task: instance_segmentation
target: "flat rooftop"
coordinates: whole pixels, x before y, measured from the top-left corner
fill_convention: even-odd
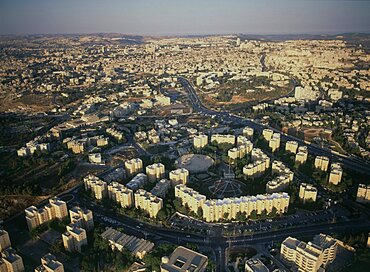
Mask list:
[[[178,272],[186,272],[184,271],[193,272],[199,272],[204,271],[208,263],[208,257],[199,253],[184,247],[178,246],[174,251],[166,263],[162,263],[161,267],[161,271]]]

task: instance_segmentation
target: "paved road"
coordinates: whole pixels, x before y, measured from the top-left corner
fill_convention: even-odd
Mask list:
[[[281,131],[268,126],[263,125],[252,120],[248,119],[222,111],[216,111],[208,108],[203,105],[193,87],[186,78],[179,77],[179,81],[188,93],[189,95],[189,99],[194,109],[201,113],[205,115],[218,117],[221,121],[226,122],[232,122],[236,124],[248,126],[259,132],[266,128],[270,128],[275,132],[281,133]],[[292,140],[296,141],[301,145],[306,145],[310,154],[323,156],[327,156],[331,161],[335,162],[339,162],[346,168],[368,175],[370,172],[370,164],[364,160],[354,156],[348,156],[342,155],[338,153],[334,153],[330,150],[321,148],[321,147],[314,144],[309,144],[305,143],[302,139],[297,138],[293,136],[282,133],[281,136],[282,141],[287,141]]]
[[[226,251],[229,246],[233,247],[254,246],[252,245],[271,243],[271,241],[280,242],[290,235],[297,238],[312,236],[319,233],[331,234],[337,232],[362,231],[370,229],[370,221],[364,217],[336,223],[330,223],[326,222],[318,225],[302,225],[290,227],[289,229],[282,229],[274,231],[270,230],[258,232],[251,235],[236,236],[227,238],[222,235],[222,227],[217,228],[209,227],[210,234],[199,234],[151,225],[123,215],[118,215],[113,211],[96,204],[88,199],[76,199],[77,204],[88,208],[92,210],[94,215],[95,220],[102,221],[114,227],[123,227],[126,233],[140,237],[158,241],[162,240],[177,244],[193,243],[201,247],[208,247],[214,250],[216,258],[216,271],[225,271],[226,257]]]

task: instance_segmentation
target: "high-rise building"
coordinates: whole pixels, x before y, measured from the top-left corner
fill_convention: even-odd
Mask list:
[[[322,171],[326,172],[328,170],[329,162],[329,158],[324,156],[316,156],[314,165],[316,169],[320,169]]]
[[[160,198],[154,195],[153,194],[142,189],[140,189],[135,192],[134,196],[135,200],[135,207],[143,210],[147,212],[151,218],[155,218],[160,210],[162,209],[163,205],[163,200]]]
[[[325,268],[329,264],[334,261],[336,257],[337,247],[337,240],[329,236],[322,234],[320,234],[315,236],[312,242],[305,243],[294,238],[290,237],[286,238],[281,245],[280,255],[283,260],[288,262],[292,264],[297,267],[299,271],[316,272],[321,268]]]
[[[49,204],[46,205],[38,209],[37,207],[31,206],[25,209],[26,219],[29,230],[31,230],[51,220],[56,219],[62,219],[68,216],[68,212],[66,203],[55,196],[54,198],[49,199]]]
[[[323,255],[322,253],[323,260],[323,264],[326,268],[326,266],[334,261],[336,257],[338,244],[338,241],[330,236],[323,234],[319,234],[314,237],[312,242],[323,249]]]
[[[271,148],[272,152],[275,152],[278,148],[279,150],[280,144],[280,134],[278,133],[273,133],[272,137],[269,141],[269,147]]]
[[[292,264],[297,267],[299,271],[312,272],[317,272],[323,263],[323,259],[322,255],[323,251],[320,247],[311,243],[311,242],[307,243],[303,242],[291,237],[287,237],[281,245],[280,256],[283,260],[287,262]]]
[[[143,168],[143,163],[141,159],[139,158],[134,158],[125,162],[125,168],[127,172],[130,176],[132,176],[140,172],[142,172]]]
[[[165,172],[165,166],[161,163],[155,163],[146,167],[146,173],[150,182],[153,182],[160,179],[164,178]]]
[[[77,225],[79,224],[68,224],[66,228],[66,232],[62,234],[62,238],[64,247],[66,251],[73,252],[81,252],[81,248],[83,245],[87,245],[87,237],[85,229],[82,228]]]
[[[202,208],[207,197],[203,195],[196,191],[191,188],[190,188],[185,185],[181,184],[176,186],[175,187],[175,197],[179,198],[182,202],[182,206],[187,206],[190,210],[196,213],[197,213],[199,208]]]
[[[266,141],[270,141],[272,139],[273,135],[274,132],[270,129],[264,129],[262,133],[263,136]]]
[[[25,270],[22,258],[17,254],[15,250],[10,247],[2,251],[1,256],[2,254],[2,258],[0,260],[0,271],[11,272],[22,272]]]
[[[243,174],[247,176],[252,178],[260,176],[263,173],[270,167],[270,159],[261,149],[257,148],[253,148],[251,154],[251,159],[253,162],[248,164],[243,167]]]
[[[343,171],[341,165],[338,163],[332,163],[331,166],[331,171],[329,177],[329,183],[336,185],[337,185],[341,182]]]
[[[308,157],[308,151],[307,146],[300,146],[298,149],[298,151],[295,158],[295,162],[299,164],[302,164],[306,162]]]
[[[171,182],[169,180],[165,179],[161,179],[161,180],[156,183],[156,184],[150,192],[152,194],[163,199],[166,195],[171,186]]]
[[[87,209],[81,208],[76,206],[76,207],[71,208],[69,211],[71,222],[73,224],[77,224],[81,227],[88,231],[92,230],[94,228],[94,224],[93,215],[92,211]]]
[[[119,203],[122,208],[132,207],[134,201],[133,196],[133,192],[132,190],[117,182],[113,182],[108,185],[108,194],[109,198],[117,203]]]
[[[0,252],[10,247],[11,247],[11,243],[9,235],[7,231],[0,229]]]
[[[317,197],[317,188],[309,184],[305,183],[301,183],[299,193],[299,197],[304,203],[308,201],[310,201],[315,202]]]
[[[169,178],[173,186],[180,184],[184,184],[188,183],[189,179],[189,171],[185,168],[181,168],[169,172]]]
[[[286,143],[285,150],[288,152],[294,153],[294,155],[297,151],[298,147],[298,142],[294,141],[287,141]]]
[[[243,128],[242,134],[246,137],[251,140],[253,140],[254,131],[253,128],[248,127],[244,127],[246,128]]]
[[[140,188],[147,183],[148,179],[147,175],[146,175],[143,173],[138,173],[135,177],[131,179],[131,181],[126,184],[126,187],[131,190],[136,190]]]
[[[87,191],[91,191],[96,199],[101,200],[105,197],[107,196],[107,183],[104,181],[93,175],[89,175],[84,178],[84,182],[85,188]]]
[[[55,256],[50,253],[47,254],[41,258],[41,265],[35,269],[35,272],[64,272],[64,267],[62,263],[57,260]]]
[[[230,134],[226,135],[218,134],[213,134],[211,137],[211,141],[212,143],[215,142],[218,144],[224,144],[226,143],[234,145],[236,140],[236,138],[235,136]]]
[[[200,149],[204,147],[208,144],[208,136],[203,134],[195,136],[193,140],[193,144],[196,149]]]
[[[175,188],[175,196],[181,200],[183,205],[188,207],[192,212],[197,213],[200,208],[203,210],[203,219],[208,222],[218,221],[222,219],[235,219],[238,213],[245,213],[247,217],[254,211],[259,214],[266,210],[267,213],[271,213],[273,209],[276,209],[276,213],[281,214],[287,211],[289,204],[289,195],[286,193],[278,193],[253,196],[245,196],[233,198],[215,199],[207,200],[205,196],[200,194],[196,191],[184,185],[177,185]]]
[[[358,202],[365,203],[369,203],[370,201],[370,185],[360,184],[359,183],[357,194],[356,201]]]

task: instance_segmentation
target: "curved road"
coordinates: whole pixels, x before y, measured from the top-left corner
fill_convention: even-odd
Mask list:
[[[275,132],[281,133],[281,138],[283,141],[287,141],[291,140],[296,141],[301,145],[306,145],[310,154],[322,156],[327,156],[331,162],[340,162],[344,167],[364,174],[369,175],[370,171],[370,164],[364,160],[353,156],[348,156],[342,155],[338,153],[334,153],[330,150],[324,149],[314,144],[308,144],[303,140],[290,135],[285,134],[278,130],[268,126],[263,125],[254,121],[235,115],[231,114],[227,112],[217,111],[210,109],[204,106],[193,87],[188,80],[182,77],[177,78],[189,95],[189,99],[194,109],[201,113],[205,115],[212,116],[212,115],[216,116],[225,122],[233,122],[237,124],[242,125],[248,126],[259,132],[266,128],[270,128]]]

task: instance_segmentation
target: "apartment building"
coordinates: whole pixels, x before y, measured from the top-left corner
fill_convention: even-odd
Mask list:
[[[323,250],[323,256],[322,254],[324,268],[335,260],[337,252],[338,245],[338,241],[330,236],[328,235],[323,234],[319,234],[314,237],[312,242],[317,245],[321,247]]]
[[[7,231],[5,230],[0,229],[0,252],[10,247],[11,247],[11,243],[9,235]]]
[[[35,272],[64,272],[64,267],[62,263],[58,261],[56,257],[50,253],[47,254],[41,258],[41,265],[35,269]]]
[[[31,206],[25,209],[26,219],[29,230],[31,230],[51,220],[56,219],[62,219],[68,216],[68,212],[66,203],[55,197],[50,199],[48,204],[40,208],[34,207],[36,206]]]
[[[337,185],[341,182],[343,171],[341,165],[338,163],[332,163],[331,166],[331,171],[329,175],[329,179],[328,182],[332,184]]]
[[[94,196],[97,200],[101,200],[105,197],[107,196],[107,183],[99,178],[93,175],[89,175],[84,178],[84,182],[85,188],[87,191],[91,191]]]
[[[269,158],[267,161],[267,159],[265,160],[261,160],[253,162],[248,164],[243,167],[243,174],[247,176],[248,177],[253,178],[257,177],[261,175],[268,169],[266,166],[268,164]]]
[[[164,178],[165,172],[165,166],[161,163],[155,163],[146,167],[146,174],[150,182],[153,182],[160,179]]]
[[[266,183],[266,193],[274,193],[281,192],[285,190],[289,187],[290,181],[289,175],[280,175],[271,180]]]
[[[236,147],[232,148],[228,150],[228,157],[233,160],[236,160],[237,158],[241,158],[245,157],[246,154],[251,152],[251,147],[243,144]]]
[[[248,127],[244,127],[246,128],[243,128],[242,132],[243,136],[247,137],[248,139],[253,140],[254,130],[255,129]]]
[[[208,264],[208,257],[204,255],[194,251],[182,246],[178,246],[169,257],[166,256],[162,257],[162,262],[160,268],[162,272],[182,272],[186,271],[199,272],[204,272]]]
[[[81,248],[83,245],[87,245],[87,237],[86,230],[78,226],[78,224],[68,224],[66,228],[66,232],[62,234],[62,238],[64,247],[66,251],[73,252],[81,252]]]
[[[357,194],[356,201],[358,202],[365,203],[369,203],[370,201],[370,185],[360,184],[359,183]]]
[[[310,242],[306,243],[291,237],[287,237],[281,245],[280,256],[282,260],[292,264],[297,267],[299,271],[312,272],[317,272],[322,265],[323,264],[322,249],[318,246]]]
[[[139,158],[134,158],[125,162],[125,168],[128,175],[132,176],[143,171],[143,163],[141,159]]]
[[[198,212],[198,209],[203,207],[204,203],[206,200],[206,196],[202,195],[198,192],[186,186],[186,185],[181,184],[175,186],[175,197],[179,198],[182,202],[182,206],[187,206],[190,210],[196,213]]]
[[[187,184],[189,180],[189,171],[185,168],[181,168],[169,172],[169,178],[173,186],[175,186],[179,184]]]
[[[315,168],[325,172],[328,170],[329,162],[329,158],[324,156],[316,156],[315,159],[314,166]]]
[[[162,209],[163,205],[163,200],[160,198],[154,195],[153,194],[142,189],[140,189],[135,192],[134,196],[135,202],[135,206],[137,209],[141,209],[147,212],[151,218],[155,218],[160,210]]]
[[[193,142],[194,148],[199,149],[204,148],[208,143],[208,136],[203,134],[199,135],[198,135],[193,138]]]
[[[211,141],[212,143],[215,142],[218,144],[230,144],[234,145],[236,140],[236,138],[235,136],[230,134],[226,135],[218,134],[213,134],[211,137]]]
[[[293,179],[294,173],[285,165],[280,161],[275,160],[272,164],[272,174],[278,174],[279,176],[268,182],[267,181],[266,188],[266,192],[269,193],[281,192],[287,189],[290,183]]]
[[[166,195],[171,186],[171,182],[169,180],[165,179],[161,179],[161,180],[156,183],[156,184],[150,192],[152,194],[163,199]]]
[[[262,135],[266,141],[270,141],[272,139],[274,132],[270,129],[264,129],[262,133]]]
[[[175,196],[181,199],[183,205],[188,207],[193,212],[197,213],[200,207],[203,211],[203,218],[208,222],[218,221],[226,216],[226,219],[235,219],[238,213],[245,213],[248,217],[255,210],[259,215],[265,210],[269,213],[275,208],[278,214],[284,213],[287,211],[289,204],[289,195],[285,193],[280,193],[252,196],[244,196],[236,198],[213,199],[207,200],[205,196],[200,194],[196,191],[184,185],[177,185],[175,188]]]
[[[77,224],[78,226],[83,228],[88,231],[92,230],[94,228],[94,224],[93,215],[92,211],[87,209],[76,206],[69,210],[70,219],[72,224]]]
[[[271,148],[272,152],[274,152],[279,149],[280,145],[280,133],[273,133],[272,137],[269,141],[269,147]]]
[[[308,157],[308,151],[307,146],[300,146],[298,149],[298,151],[295,158],[295,162],[299,164],[302,164],[306,162]]]
[[[299,271],[316,272],[321,268],[325,268],[331,263],[335,260],[336,256],[337,248],[338,243],[337,240],[329,236],[323,234],[319,234],[314,237],[312,242],[305,243],[294,238],[290,237],[286,238],[281,245],[280,255],[281,259],[292,264],[297,267]]]
[[[287,141],[285,146],[285,150],[286,152],[290,152],[296,154],[297,152],[298,146],[298,142],[294,141]]]
[[[135,256],[140,259],[143,259],[145,255],[153,249],[154,245],[152,242],[122,233],[112,228],[108,228],[100,235],[103,239],[108,241],[112,248],[122,252],[125,248],[131,252]]]
[[[9,247],[1,252],[0,265],[0,271],[9,272],[21,272],[25,271],[25,270],[22,258],[19,256],[13,248]]]
[[[309,202],[315,202],[317,197],[317,188],[309,184],[305,183],[301,183],[300,185],[299,196],[300,200],[304,203],[308,201]]]
[[[286,193],[275,193],[273,194],[269,194],[253,196],[244,196],[236,198],[213,199],[205,201],[203,207],[203,218],[208,222],[216,222],[223,219],[227,219],[230,220],[235,219],[238,213],[244,213],[249,217],[254,210],[257,214],[261,214],[265,209],[267,213],[272,212],[272,209],[275,208],[278,215],[284,213],[288,210],[289,202],[289,195]]]
[[[263,263],[260,259],[257,258],[253,258],[248,260],[245,262],[245,272],[268,272],[270,271]]]
[[[108,198],[119,204],[122,208],[131,207],[133,204],[133,192],[132,190],[117,182],[113,182],[108,185]]]
[[[148,176],[143,173],[138,173],[135,177],[130,180],[126,185],[127,188],[132,190],[136,190],[140,188],[145,185],[148,181]]]
[[[251,152],[253,148],[253,144],[248,137],[241,135],[240,134],[237,138],[237,146],[243,145],[247,146],[247,153],[250,153]]]
[[[247,176],[252,178],[257,177],[264,173],[270,166],[270,159],[261,149],[257,148],[253,148],[251,154],[251,158],[253,162],[248,164],[243,167],[243,174]]]

